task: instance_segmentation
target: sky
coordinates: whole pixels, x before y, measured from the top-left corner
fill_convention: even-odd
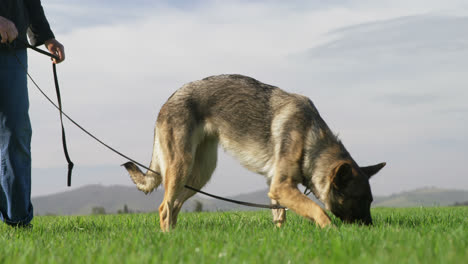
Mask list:
[[[384,195],[431,186],[456,189],[468,189],[468,176],[465,169],[468,159],[468,34],[468,2],[451,0],[439,1],[379,1],[351,0],[329,1],[230,0],[218,1],[160,1],[138,0],[130,1],[51,0],[42,2],[48,19],[57,38],[66,48],[66,61],[58,66],[64,111],[82,125],[108,144],[144,164],[150,164],[154,125],[159,109],[171,94],[185,83],[216,74],[235,73],[247,75],[265,83],[277,86],[287,91],[306,95],[312,100],[331,129],[337,133],[355,160],[363,166],[385,161],[388,165],[370,181],[374,195]],[[59,117],[55,109],[30,85],[30,111],[33,127],[33,197],[70,190],[89,184],[134,185],[120,164],[127,161],[99,145],[69,123],[65,122],[70,154],[76,165],[71,189],[66,186],[66,164],[61,147]],[[234,159],[220,151],[218,166],[205,190],[217,194],[232,195],[266,188],[265,179],[242,168]],[[29,51],[29,72],[47,93],[55,98],[49,58]]]

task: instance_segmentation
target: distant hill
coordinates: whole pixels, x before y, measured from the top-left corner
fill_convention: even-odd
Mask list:
[[[34,198],[32,199],[36,215],[54,214],[57,215],[86,215],[92,212],[93,207],[104,207],[107,213],[115,213],[126,205],[130,210],[140,212],[147,212],[156,211],[163,198],[163,191],[160,189],[148,195],[141,192],[134,187],[128,186],[113,186],[89,185],[73,190],[56,194]],[[373,207],[405,207],[428,206],[447,206],[468,201],[468,191],[460,190],[452,190],[433,188],[424,188],[383,197],[374,197]],[[184,204],[183,211],[194,211],[197,201],[202,202],[204,211],[252,210],[258,210],[255,208],[247,207],[222,201],[204,197],[201,195],[195,195]],[[267,189],[250,193],[237,195],[228,198],[257,203],[268,204],[270,201],[267,195],[268,191]]]
[[[93,207],[104,207],[107,212],[114,213],[123,208],[125,204],[132,210],[145,212],[157,210],[158,204],[156,201],[162,201],[163,192],[155,192],[146,196],[143,192],[138,191],[135,187],[119,186],[88,185],[80,188],[65,192],[34,198],[32,200],[35,213],[42,215],[46,214],[69,215],[83,215],[90,214]]]
[[[374,197],[373,207],[406,207],[429,206],[451,206],[458,202],[458,203],[462,203],[468,201],[468,191],[464,190],[455,190],[441,189],[433,187],[431,188],[423,188],[401,193],[394,194],[390,196],[382,197]]]

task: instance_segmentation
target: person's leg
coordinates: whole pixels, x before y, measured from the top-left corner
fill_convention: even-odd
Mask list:
[[[32,133],[28,111],[29,107],[29,103],[27,85],[27,76],[23,68],[18,62],[16,57],[11,52],[5,51],[0,51],[0,219],[10,225],[27,225],[33,219],[33,208],[31,202],[31,159],[30,146]],[[16,55],[20,60],[22,65],[27,68],[27,54],[26,50],[17,50]]]

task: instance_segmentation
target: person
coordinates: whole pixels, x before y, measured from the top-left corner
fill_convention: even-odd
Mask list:
[[[40,0],[0,0],[0,6],[0,134],[0,220],[11,226],[29,226],[33,216],[33,207],[31,203],[31,154],[30,147],[32,131],[28,112],[29,108],[29,103],[27,85],[27,59],[26,42],[28,36],[31,45],[38,46],[43,44],[52,53],[60,58],[52,62],[59,63],[66,59],[63,45],[56,40],[47,20]]]

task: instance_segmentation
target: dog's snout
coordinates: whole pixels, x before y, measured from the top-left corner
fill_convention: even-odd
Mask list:
[[[374,225],[373,224],[373,221],[371,216],[369,215],[363,218],[364,219],[359,219],[358,222],[363,225],[370,226]]]
[[[372,226],[373,225],[373,221],[371,217],[369,216],[364,222],[365,225]]]

